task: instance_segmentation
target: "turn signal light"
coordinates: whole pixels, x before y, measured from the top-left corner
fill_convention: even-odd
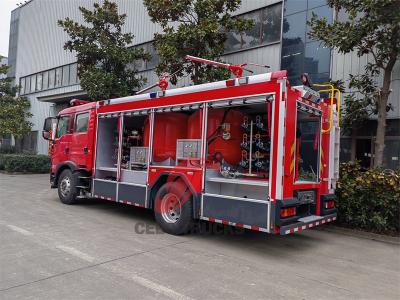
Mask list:
[[[325,209],[327,209],[334,208],[335,206],[335,201],[328,201],[326,202],[325,203]]]
[[[296,214],[296,207],[290,207],[288,208],[283,208],[282,207],[281,212],[280,214],[281,218],[285,218],[293,216],[297,215]]]

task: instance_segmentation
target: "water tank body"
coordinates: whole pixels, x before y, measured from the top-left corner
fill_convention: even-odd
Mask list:
[[[155,114],[154,124],[154,128],[153,153],[153,161],[157,162],[161,162],[170,159],[176,160],[176,139],[185,139],[187,135],[187,130],[186,123],[187,125],[188,116],[182,113],[176,113],[172,112],[170,113],[165,113]],[[147,118],[145,122],[144,133],[144,146],[149,146],[149,142],[150,126],[149,118]]]
[[[208,112],[208,125],[207,134],[209,159],[212,159],[216,154],[220,153],[225,161],[233,165],[237,165],[241,159],[241,151],[240,144],[243,138],[243,131],[241,127],[245,114],[244,114],[238,110],[221,108],[222,109],[210,109]],[[188,139],[197,139],[201,138],[200,120],[199,111],[196,111],[189,117],[187,129]]]

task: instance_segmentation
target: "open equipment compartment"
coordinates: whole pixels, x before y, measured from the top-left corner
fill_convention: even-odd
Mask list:
[[[201,148],[202,114],[201,105],[193,105],[189,106],[180,106],[158,109],[155,110],[154,119],[154,127],[151,166],[173,167],[178,166],[192,168],[200,168]]]
[[[211,105],[208,110],[207,123],[207,165],[205,179],[205,192],[211,194],[223,195],[233,197],[263,200],[268,199],[268,189],[270,157],[270,103],[264,99],[257,103],[225,106]]]
[[[267,228],[268,210],[269,185],[271,122],[271,107],[272,95],[253,99],[244,99],[241,103],[229,101],[225,104],[216,102],[209,105],[207,116],[207,137],[206,141],[207,153],[204,187],[204,194],[202,198],[202,217],[226,220]]]
[[[119,139],[118,122],[119,120],[118,116],[99,116],[98,122],[97,137],[97,142],[96,149],[101,149],[101,151],[96,151],[95,176],[96,179],[100,179],[111,180],[115,181],[117,178],[117,167],[118,159]]]
[[[150,125],[150,119],[146,112],[141,112],[140,114],[126,113],[123,115],[123,119],[121,149],[121,157],[120,182],[145,185],[147,180],[147,174],[149,150],[149,135],[145,136],[145,132]]]
[[[100,195],[105,198],[111,200],[116,199],[117,187],[118,165],[119,137],[119,118],[117,113],[113,115],[103,115],[99,116],[98,120],[96,146],[95,175],[93,181],[93,193],[95,196]]]

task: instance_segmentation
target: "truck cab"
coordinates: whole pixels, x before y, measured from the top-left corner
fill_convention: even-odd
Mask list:
[[[43,137],[49,140],[49,153],[51,157],[51,172],[50,179],[52,188],[56,188],[60,180],[64,179],[64,188],[65,194],[72,185],[72,182],[80,182],[81,186],[83,180],[79,177],[84,177],[91,174],[93,166],[93,158],[94,140],[96,129],[96,103],[75,99],[70,101],[71,107],[63,110],[55,117],[47,118],[43,130]],[[64,177],[60,175],[64,173]]]

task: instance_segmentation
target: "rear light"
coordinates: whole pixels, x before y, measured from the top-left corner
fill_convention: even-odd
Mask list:
[[[292,217],[290,216],[295,216],[296,214],[296,207],[291,207],[287,208],[282,208],[280,213],[280,217],[283,218]]]
[[[226,86],[229,87],[235,86],[235,79],[228,79],[230,80],[226,80]]]
[[[335,206],[335,201],[328,201],[326,202],[325,203],[325,209],[327,209],[334,208]]]

